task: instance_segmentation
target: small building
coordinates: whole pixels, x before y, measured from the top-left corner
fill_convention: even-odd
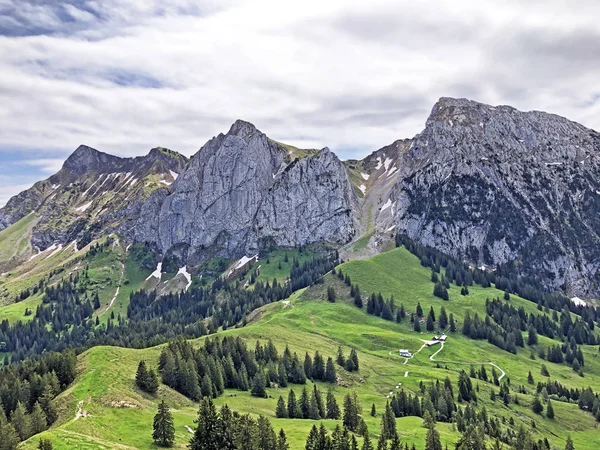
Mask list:
[[[401,349],[399,353],[400,353],[400,356],[405,357],[412,357],[412,354],[406,349]]]
[[[447,338],[448,337],[444,334],[445,335],[441,335],[439,338],[440,341],[445,342]]]

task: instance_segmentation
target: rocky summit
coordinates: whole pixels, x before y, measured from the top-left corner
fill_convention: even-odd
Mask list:
[[[118,158],[81,145],[58,173],[13,198],[0,211],[0,230],[8,227],[30,214],[36,215],[31,227],[31,252],[74,242],[81,245],[114,232],[126,243],[144,243],[155,251],[159,259],[168,257],[191,267],[216,257],[232,259],[254,255],[267,248],[323,244],[341,249],[349,260],[380,251],[396,232],[474,265],[491,269],[508,266],[525,276],[540,280],[546,288],[584,297],[600,296],[600,134],[559,116],[541,112],[521,112],[509,106],[491,106],[464,99],[441,98],[434,107],[422,133],[411,139],[399,140],[359,161],[340,161],[330,149],[302,150],[274,141],[246,121],[237,120],[227,133],[212,138],[190,159],[161,147],[140,158]],[[13,266],[31,255],[23,254],[13,257]]]

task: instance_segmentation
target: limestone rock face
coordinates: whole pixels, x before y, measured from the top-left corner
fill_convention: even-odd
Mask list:
[[[572,295],[597,296],[600,292],[600,134],[561,117],[541,112],[521,112],[507,106],[494,107],[462,99],[442,98],[434,107],[423,132],[415,137],[408,152],[401,155],[400,176],[392,194],[397,206],[395,215],[396,229],[423,243],[465,260],[493,266],[515,260],[519,262],[523,275],[537,275],[552,289],[563,288]]]
[[[237,258],[250,253],[254,254],[266,245],[295,246],[324,241],[335,243],[345,243],[351,239],[354,232],[352,210],[355,199],[343,165],[327,148],[313,156],[290,162],[286,149],[270,139],[247,122],[237,121],[226,135],[220,135],[210,140],[191,160],[186,170],[178,179],[159,209],[153,197],[143,206],[141,219],[134,239],[144,242],[156,242],[164,255],[176,248],[181,259],[181,248],[185,248],[188,262],[193,264],[214,256]],[[145,220],[155,215],[158,219],[157,227]]]
[[[343,244],[351,240],[355,233],[355,225],[352,212],[356,210],[357,201],[348,178],[344,165],[327,147],[313,157],[304,159],[291,164],[277,177],[267,197],[257,214],[255,235],[258,241],[269,242],[279,246],[293,246],[299,243],[308,244],[322,241]]]

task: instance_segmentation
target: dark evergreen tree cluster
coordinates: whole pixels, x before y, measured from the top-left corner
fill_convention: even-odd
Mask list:
[[[336,383],[335,365],[331,357],[325,363],[322,356],[317,351],[313,360],[307,353],[303,365],[296,353],[292,354],[287,346],[281,356],[270,340],[264,345],[257,341],[255,348],[250,350],[245,341],[238,337],[234,338],[226,336],[222,338],[206,339],[203,347],[196,350],[186,341],[182,339],[170,342],[161,352],[159,360],[159,371],[164,383],[195,401],[205,397],[217,398],[227,388],[249,391],[255,397],[266,397],[266,387],[286,387],[288,383],[305,384],[307,377],[317,380]]]
[[[188,446],[189,450],[241,450],[250,449],[273,450],[290,450],[286,435],[283,430],[276,434],[269,420],[262,415],[255,419],[248,415],[241,415],[237,412],[233,412],[227,405],[223,405],[218,412],[210,397],[205,397],[200,404],[196,428]]]
[[[33,359],[2,367],[0,374],[0,442],[14,443],[6,448],[16,448],[17,443],[43,431],[57,419],[57,414],[53,401],[56,396],[67,388],[74,380],[76,375],[76,357],[74,351],[66,351],[61,354],[53,352]]]
[[[358,371],[359,369],[359,360],[358,355],[355,349],[351,349],[350,353],[348,357],[345,356],[342,348],[338,346],[338,352],[336,361],[338,365],[344,368],[349,372]]]
[[[138,368],[136,374],[136,385],[142,390],[149,393],[155,393],[158,389],[158,379],[156,374],[153,369],[148,369],[145,362],[143,360],[138,364]]]
[[[301,394],[298,398],[292,388],[288,393],[287,404],[282,395],[277,401],[276,416],[279,418],[307,419],[315,420],[326,419],[340,419],[340,409],[332,391],[328,390],[325,402],[321,392],[316,383],[310,392],[305,385]]]
[[[595,324],[600,324],[600,309],[589,305],[576,304],[563,294],[545,290],[540,280],[520,276],[519,264],[515,261],[498,266],[495,271],[488,271],[470,267],[465,263],[459,262],[437,250],[414,241],[404,234],[396,234],[396,247],[404,246],[412,253],[419,258],[422,266],[431,268],[434,272],[439,273],[441,266],[445,268],[445,275],[451,282],[466,289],[463,295],[468,293],[468,287],[474,283],[486,288],[494,284],[497,289],[505,291],[505,300],[509,300],[511,292],[538,305],[538,309],[560,311],[567,310],[581,316],[581,320],[587,324],[589,329],[593,331]]]
[[[87,292],[87,270],[71,275],[56,286],[45,286],[44,303],[37,308],[33,320],[26,323],[18,322],[11,326],[7,320],[0,322],[0,342],[4,343],[4,351],[12,354],[11,361],[16,362],[37,354],[50,351],[60,351],[71,347],[78,351],[97,345],[111,345],[138,348],[155,346],[177,337],[194,338],[214,332],[220,327],[225,328],[244,323],[247,315],[258,307],[286,298],[295,290],[305,287],[321,279],[322,275],[333,268],[337,262],[337,252],[322,256],[316,256],[311,260],[300,264],[296,261],[292,268],[289,282],[281,284],[274,280],[272,284],[257,281],[253,290],[240,289],[232,282],[219,278],[208,287],[160,296],[155,292],[140,291],[131,294],[126,318],[119,316],[110,318],[105,325],[91,319],[92,315],[100,306],[97,293]],[[103,251],[105,244],[99,244],[91,253]],[[219,302],[215,301],[219,292]]]

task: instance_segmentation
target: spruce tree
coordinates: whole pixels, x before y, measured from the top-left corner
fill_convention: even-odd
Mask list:
[[[175,438],[175,431],[173,419],[169,409],[163,399],[158,407],[158,411],[154,418],[153,427],[153,439],[156,444],[163,447],[170,447],[174,444]],[[193,448],[199,448],[198,446]]]
[[[277,439],[277,450],[289,450],[289,444],[288,444],[286,435],[283,429],[280,429]]]
[[[204,397],[200,404],[197,422],[197,427],[192,437],[188,446],[189,450],[222,450],[222,425],[218,414],[213,403],[212,399],[208,397]]]
[[[550,399],[549,398],[547,403],[546,410],[546,414],[547,418],[552,419],[554,419],[555,416],[552,404]]]
[[[536,414],[540,414],[543,410],[543,406],[540,400],[538,395],[535,395],[532,404],[532,409]]]
[[[276,417],[279,418],[287,418],[289,417],[285,402],[282,396],[279,396],[276,409]]]
[[[434,426],[429,427],[426,435],[425,450],[443,450],[443,449],[438,431],[436,430]]]
[[[565,450],[575,450],[575,448],[571,437],[570,434],[567,437],[565,448]]]
[[[38,444],[38,450],[53,450],[53,446],[51,441],[49,439],[41,438]]]
[[[368,431],[364,434],[363,441],[362,450],[374,450],[373,446],[370,439]]]
[[[40,433],[47,429],[47,420],[45,415],[38,401],[34,405],[34,406],[30,415],[31,431],[32,435]]]
[[[383,434],[380,434],[377,444],[377,450],[388,450],[388,446],[387,441]]]
[[[334,419],[336,420],[340,418],[340,410],[333,392],[330,387],[327,393],[326,404],[326,410],[327,408],[326,417],[328,419]]]
[[[30,426],[30,421],[25,409],[21,402],[19,401],[16,407],[11,416],[11,422],[19,436],[20,440],[24,441],[31,435]]]
[[[256,373],[253,379],[251,392],[251,396],[256,397],[267,398],[266,387],[266,382],[263,370],[259,369]]]
[[[302,418],[307,419],[310,417],[310,400],[306,386],[303,389],[300,399],[299,403],[301,412],[302,412]]]
[[[319,420],[321,417],[319,413],[319,409],[316,396],[316,392],[313,390],[310,401],[309,407],[308,418],[312,419],[313,420]]]
[[[330,356],[327,360],[325,372],[325,379],[324,381],[331,383],[336,383],[337,379],[336,371],[334,363],[332,358]]]

